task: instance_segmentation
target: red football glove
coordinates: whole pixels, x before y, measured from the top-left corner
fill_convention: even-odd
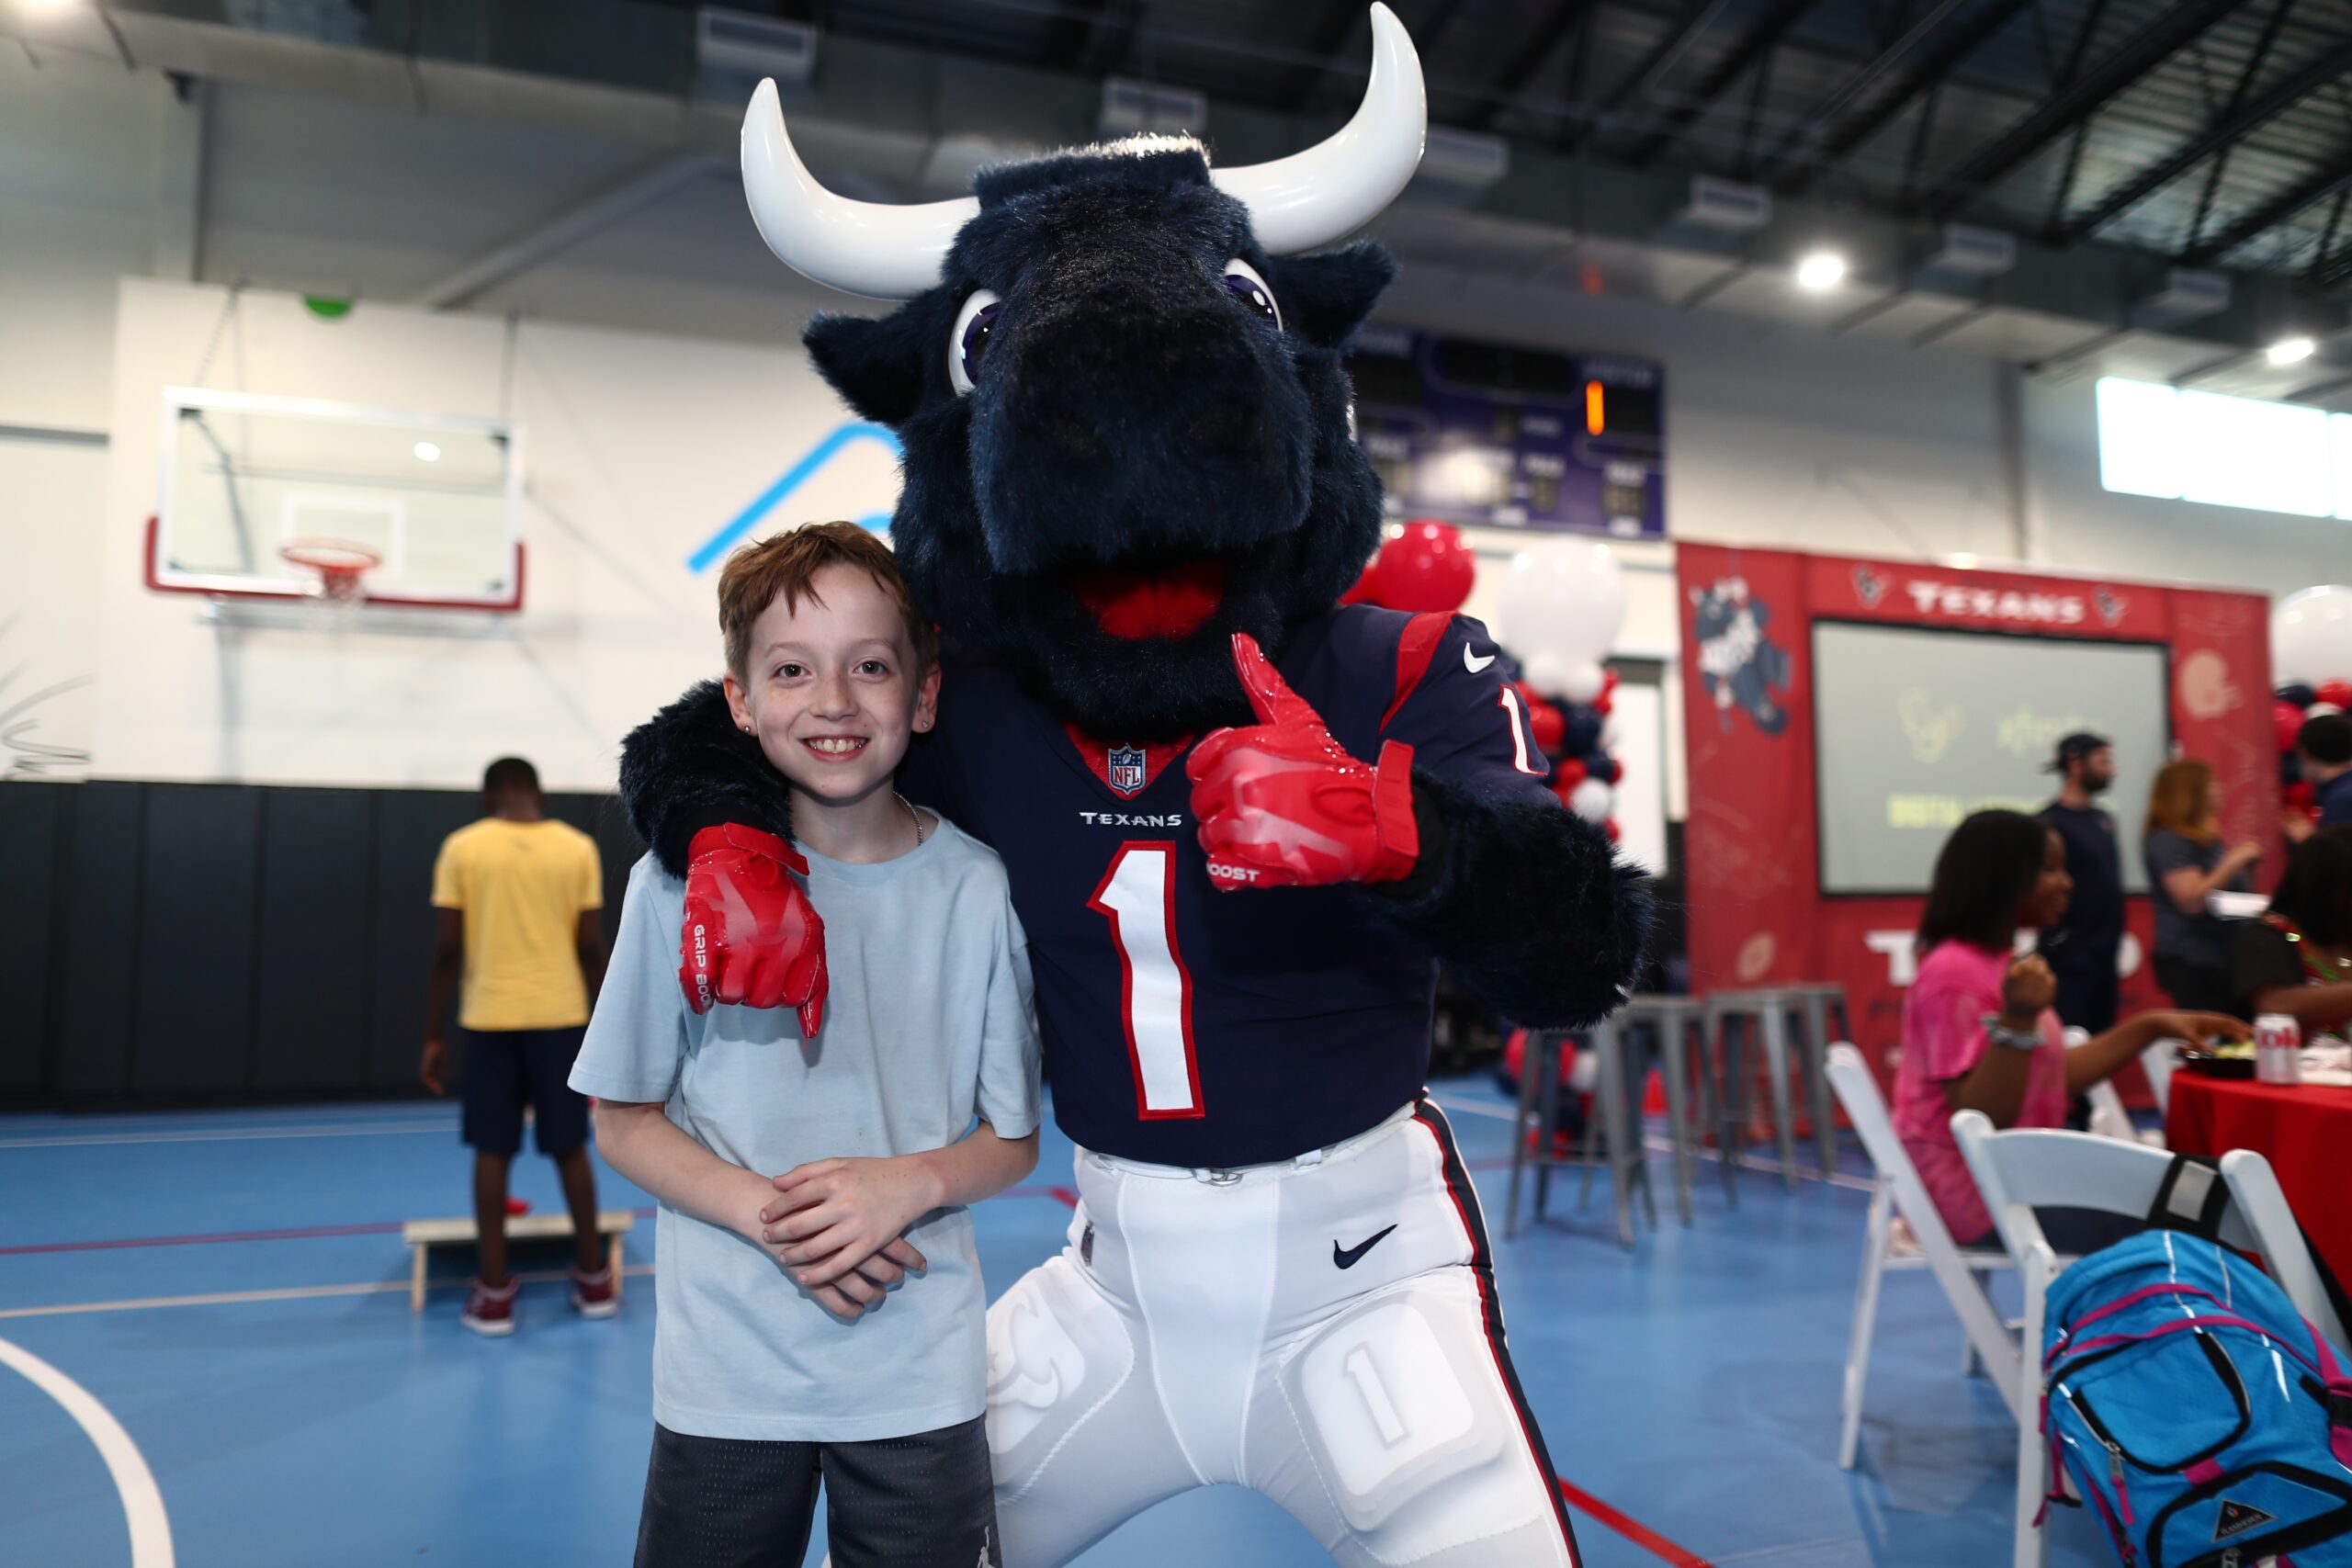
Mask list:
[[[1292,691],[1247,633],[1232,637],[1236,668],[1261,723],[1253,727],[1219,729],[1204,739],[1186,761],[1199,840],[1209,856],[1208,872],[1219,889],[1401,880],[1413,870],[1419,850],[1410,783],[1412,747],[1393,740],[1384,745],[1377,769],[1363,764],[1340,746],[1316,711]]]
[[[699,1014],[718,1003],[796,1008],[805,1037],[818,1033],[829,987],[822,920],[789,872],[807,873],[807,863],[787,842],[771,834],[735,823],[703,829],[690,841],[679,976],[686,1002]]]

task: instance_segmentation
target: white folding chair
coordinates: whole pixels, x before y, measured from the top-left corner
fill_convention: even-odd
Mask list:
[[[2140,1061],[2160,1115],[2168,1114],[2170,1081],[2177,1061],[2179,1040],[2163,1039],[2153,1043],[2141,1054]]]
[[[2020,1416],[2014,1541],[2014,1568],[2042,1568],[2047,1544],[2037,1521],[2047,1485],[2047,1451],[2038,1430],[2038,1403],[2047,1291],[2064,1263],[2047,1242],[2035,1208],[2083,1208],[2143,1219],[2154,1205],[2172,1156],[2134,1143],[2058,1130],[2023,1129],[1997,1132],[1982,1111],[1962,1111],[1951,1118],[1952,1131],[2024,1285],[2025,1313],[2015,1409]],[[2222,1177],[2236,1200],[2224,1214],[2220,1240],[2228,1247],[2256,1255],[2303,1315],[2324,1333],[2342,1333],[2268,1163],[2255,1151],[2238,1150],[2224,1157]]]
[[[2256,1235],[2264,1242],[2262,1252],[2267,1270],[2300,1313],[2340,1351],[2352,1351],[2352,1341],[2324,1284],[2272,1168],[2259,1151],[2238,1149],[2223,1154],[2219,1164],[2233,1201]]]
[[[2090,1108],[2088,1132],[2098,1136],[2142,1143],[2157,1149],[2165,1146],[2162,1131],[2141,1132],[2132,1122],[2111,1078],[2094,1083],[2085,1093]],[[2140,1059],[2151,1083],[2161,1113],[2166,1104],[2169,1077],[2174,1060],[2175,1041],[2160,1041],[2143,1050]],[[2091,1036],[2079,1027],[2064,1030],[2065,1045],[2070,1052],[2086,1043]]]
[[[1863,1395],[1882,1276],[1887,1271],[1927,1269],[1937,1279],[1964,1329],[1963,1368],[1981,1360],[2014,1415],[2019,1410],[2018,1346],[1985,1292],[1987,1273],[2014,1267],[2007,1254],[1998,1247],[1962,1248],[1954,1243],[1900,1140],[1869,1068],[1853,1044],[1840,1043],[1828,1051],[1827,1077],[1876,1168],[1843,1382],[1838,1463],[1842,1469],[1853,1469],[1857,1456]],[[1893,1238],[1893,1216],[1899,1213],[1916,1243],[1916,1250],[1896,1247]]]

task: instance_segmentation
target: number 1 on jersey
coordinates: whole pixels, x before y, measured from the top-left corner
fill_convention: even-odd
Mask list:
[[[1177,845],[1168,841],[1127,841],[1116,852],[1087,908],[1108,918],[1120,961],[1123,1023],[1136,1086],[1138,1117],[1147,1120],[1204,1117],[1192,1023],[1192,982],[1176,943],[1174,894]]]
[[[1514,749],[1514,768],[1520,773],[1539,777],[1544,776],[1544,770],[1539,769],[1532,764],[1525,718],[1521,708],[1518,692],[1509,683],[1500,688],[1498,702],[1508,716]]]

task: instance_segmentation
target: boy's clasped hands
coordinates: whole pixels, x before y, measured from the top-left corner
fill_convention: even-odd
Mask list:
[[[773,1197],[759,1212],[763,1249],[810,1295],[836,1315],[851,1321],[879,1303],[887,1291],[926,1266],[926,1258],[903,1235],[920,1217],[942,1205],[939,1179],[921,1156],[888,1157],[831,1157],[804,1164],[772,1179]]]

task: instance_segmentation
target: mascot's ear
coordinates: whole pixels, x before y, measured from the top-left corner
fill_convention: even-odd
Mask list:
[[[894,428],[913,416],[921,403],[924,388],[921,324],[909,319],[917,312],[903,310],[881,320],[839,314],[820,314],[804,329],[803,341],[823,376],[861,416]]]
[[[1369,313],[1395,276],[1397,267],[1388,250],[1378,242],[1365,241],[1324,253],[1272,258],[1270,279],[1286,323],[1318,347],[1341,348]]]

